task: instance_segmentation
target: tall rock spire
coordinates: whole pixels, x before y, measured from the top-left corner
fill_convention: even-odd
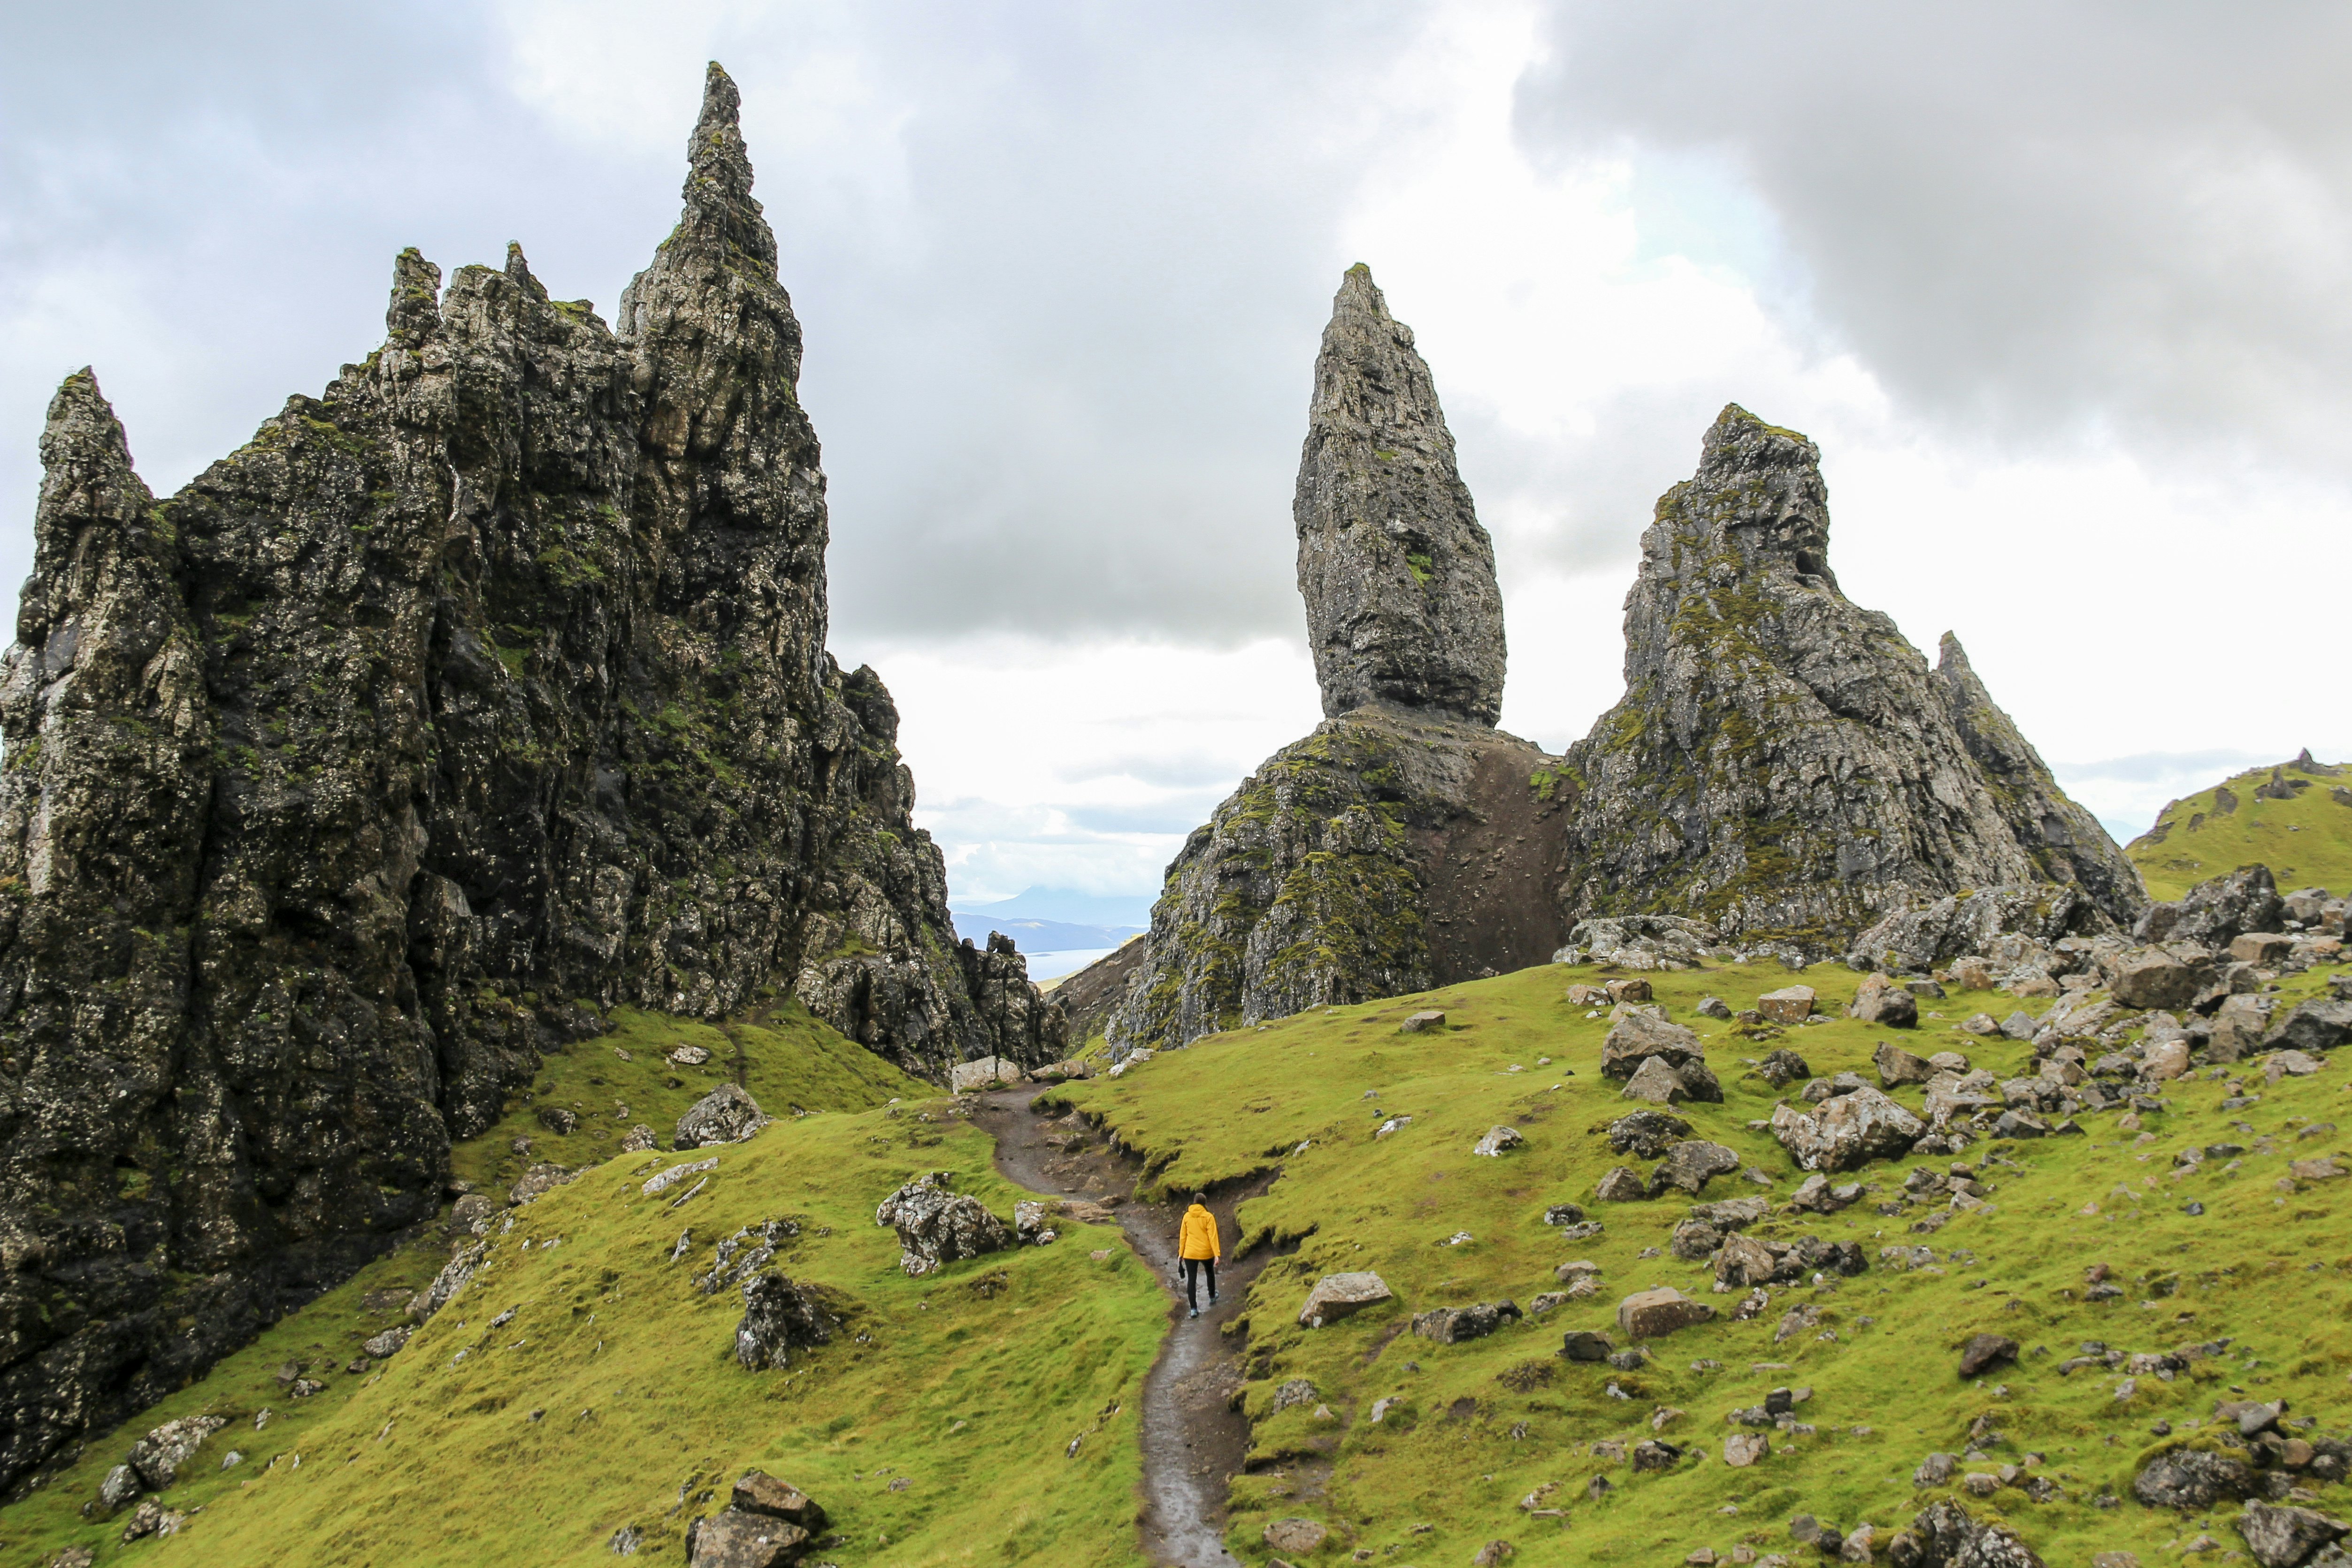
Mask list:
[[[1411,329],[1392,319],[1368,267],[1360,263],[1345,273],[1322,341],[1293,509],[1298,541],[1297,570],[1325,714],[1332,717],[1375,701],[1495,725],[1499,715],[1506,664],[1503,614],[1490,541],[1455,466],[1454,448],[1427,366],[1414,348]]]
[[[1887,616],[1851,603],[1828,565],[1829,511],[1816,446],[1731,404],[1707,431],[1697,472],[1660,498],[1625,610],[1627,695],[1569,755],[1570,773],[1581,783],[1569,832],[1568,918],[1640,912],[1705,917],[1743,941],[1785,940],[1816,956],[1832,952],[1881,912],[1969,887],[2076,881],[2108,917],[2127,922],[2144,897],[2119,851],[2089,816],[2072,805],[1959,661],[1937,677]]]

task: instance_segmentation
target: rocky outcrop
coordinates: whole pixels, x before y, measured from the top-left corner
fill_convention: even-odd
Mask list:
[[[2081,889],[2060,884],[2038,883],[1966,890],[1915,908],[1892,912],[1856,937],[1846,961],[1855,968],[1920,972],[1967,955],[1990,956],[2006,953],[2002,936],[2025,938],[2021,952],[2046,950],[2069,936],[2090,936],[2113,931],[2114,925],[2096,903]]]
[[[1533,746],[1489,728],[1375,705],[1323,723],[1314,734],[1271,758],[1192,835],[1171,866],[1141,961],[1105,1027],[1114,1049],[1170,1044],[1324,1005],[1343,1005],[1543,963],[1566,932],[1554,901],[1562,818],[1549,757]]]
[[[1011,1248],[1015,1244],[1014,1235],[976,1197],[949,1190],[945,1173],[933,1172],[902,1185],[877,1207],[876,1225],[894,1228],[902,1247],[900,1267],[910,1278],[926,1276],[946,1264]]]
[[[605,326],[587,302],[552,300],[520,253],[449,278],[413,250],[396,259],[383,346],[266,423],[248,444],[160,504],[134,475],[124,434],[87,371],[66,381],[49,412],[32,576],[0,685],[0,1484],[173,1387],[436,1208],[453,1139],[486,1127],[549,1047],[598,1029],[588,1001],[712,1018],[787,994],[893,1061],[935,1076],[968,1055],[1062,1056],[1055,1010],[1035,1006],[1016,956],[958,948],[938,851],[915,826],[890,696],[872,670],[841,673],[826,652],[825,501],[817,440],[796,395],[802,341],[736,123],[736,89],[715,67],[691,143],[683,218]]]
[[[1427,366],[1413,346],[1412,329],[1392,319],[1368,267],[1359,263],[1344,275],[1317,361],[1313,399],[1294,500],[1298,578],[1325,714],[1333,718],[1370,703],[1390,703],[1492,726],[1499,715],[1505,671],[1504,621],[1490,539],[1476,519]]]
[[[2051,882],[2078,888],[2110,918],[2127,923],[2145,903],[2136,873],[2096,823],[2065,799],[1950,641],[1935,673],[1885,616],[1848,601],[1828,563],[1828,501],[1813,443],[1730,405],[1707,433],[1697,473],[1660,499],[1626,607],[1626,695],[1570,754],[1569,918],[1643,912],[1705,920],[1742,946],[1777,938],[1825,956],[1881,915],[1969,888]]]

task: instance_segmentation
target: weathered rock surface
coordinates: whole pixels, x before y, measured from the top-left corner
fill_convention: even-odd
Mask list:
[[[1368,267],[1359,264],[1345,273],[1323,338],[1293,508],[1298,541],[1297,575],[1326,716],[1333,718],[1374,702],[1430,710],[1491,727],[1499,714],[1505,674],[1504,619],[1490,540],[1456,470],[1454,446],[1426,364],[1415,350],[1411,329],[1392,319]]]
[[[2053,882],[2078,887],[2114,919],[2135,918],[2146,901],[2136,871],[2093,819],[2060,794],[2046,768],[1989,697],[1949,637],[1935,672],[1885,617],[1846,601],[1828,563],[1828,505],[1813,444],[1731,406],[1708,432],[1696,475],[1662,497],[1626,606],[1626,695],[1567,757],[1575,796],[1568,838],[1571,919],[1657,909],[1708,922],[1737,946],[1787,940],[1813,956],[1844,952],[1853,935],[1885,914],[1971,888]]]
[[[1648,1062],[1655,1061],[1672,1069],[1685,1095],[1692,1100],[1720,1103],[1723,1098],[1720,1085],[1706,1061],[1703,1041],[1689,1029],[1645,1013],[1632,1013],[1613,1023],[1602,1045],[1601,1073],[1609,1079],[1633,1080]]]
[[[2310,1509],[2251,1501],[2237,1521],[2237,1528],[2247,1544],[2248,1552],[2263,1568],[2300,1568],[2315,1553],[2347,1536],[2347,1525]]]
[[[2005,1522],[1975,1521],[1958,1502],[1941,1499],[1922,1509],[1909,1525],[1887,1542],[1887,1557],[1895,1568],[2043,1568],[2042,1561]]]
[[[1003,1249],[1013,1245],[1013,1234],[977,1198],[948,1190],[942,1173],[932,1172],[904,1185],[877,1206],[876,1223],[895,1228],[902,1245],[901,1268],[908,1276],[922,1277],[948,1263]]]
[[[1873,1159],[1898,1157],[1927,1131],[1927,1124],[1878,1090],[1866,1085],[1823,1100],[1813,1113],[1800,1113],[1786,1104],[1776,1106],[1770,1121],[1771,1132],[1800,1166],[1807,1171],[1832,1172],[1852,1169]]]
[[[1629,1295],[1621,1301],[1616,1314],[1620,1329],[1633,1339],[1657,1337],[1694,1324],[1710,1321],[1715,1315],[1712,1306],[1691,1301],[1672,1287],[1663,1287]]]
[[[585,301],[553,301],[519,252],[450,278],[412,250],[395,260],[385,343],[165,501],[150,496],[92,375],[68,377],[49,411],[32,573],[0,686],[0,1085],[14,1111],[0,1142],[0,1210],[45,1264],[0,1275],[0,1485],[173,1388],[435,1211],[450,1142],[486,1127],[550,1047],[599,1027],[571,998],[715,1018],[777,988],[899,1065],[933,1075],[973,1053],[1040,1062],[1064,1054],[1056,1010],[1037,1003],[1016,955],[982,954],[954,940],[940,852],[915,825],[890,695],[870,669],[844,674],[826,653],[825,500],[818,443],[796,395],[802,341],[736,123],[735,87],[714,68],[690,147],[683,219],[605,325]]]
[[[2189,943],[2211,949],[2226,949],[2236,937],[2248,932],[2277,932],[2284,916],[2284,903],[2277,892],[2274,877],[2267,866],[2255,863],[2199,884],[2180,900],[2148,906],[2133,927],[2134,937],[2142,944]]]
[[[734,1334],[734,1354],[739,1364],[751,1370],[786,1366],[794,1350],[812,1348],[828,1342],[844,1320],[840,1306],[818,1287],[795,1281],[778,1272],[761,1271],[740,1286],[745,1310]]]
[[[1411,1325],[1412,1333],[1443,1343],[1454,1343],[1486,1336],[1508,1322],[1517,1321],[1523,1315],[1516,1304],[1508,1300],[1498,1302],[1482,1302],[1462,1307],[1436,1309],[1413,1315]]]
[[[758,1470],[749,1472],[732,1488],[729,1506],[718,1513],[696,1520],[688,1526],[686,1543],[688,1568],[781,1568],[800,1562],[815,1536],[828,1522],[824,1511],[797,1489]]]
[[[770,1122],[748,1091],[729,1082],[712,1090],[680,1117],[674,1133],[674,1148],[682,1151],[714,1145],[741,1142],[752,1136]]]
[[[1545,963],[1567,931],[1551,894],[1559,882],[1561,811],[1552,758],[1528,742],[1443,715],[1374,705],[1330,720],[1260,766],[1189,840],[1174,860],[1123,998],[1108,1012],[1106,1033],[1116,1050],[1171,1044],[1325,1005],[1345,1005]]]
[[[1391,1292],[1378,1274],[1369,1271],[1349,1271],[1323,1276],[1312,1288],[1298,1314],[1297,1321],[1301,1326],[1321,1327],[1393,1299]]]
[[[2254,1472],[2241,1459],[2229,1455],[2191,1448],[2175,1448],[2155,1457],[2134,1477],[2133,1496],[2146,1506],[2173,1508],[2183,1511],[2206,1509],[2223,1498],[2242,1499],[2259,1489]]]

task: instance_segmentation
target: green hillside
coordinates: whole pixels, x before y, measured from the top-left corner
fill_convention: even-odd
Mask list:
[[[2242,772],[2214,788],[2168,804],[2150,831],[2127,845],[2126,853],[2139,869],[2152,898],[2176,900],[2198,883],[2255,862],[2269,865],[2282,892],[2304,886],[2321,885],[2340,895],[2352,887],[2352,768],[2292,763]],[[2273,799],[2257,792],[2273,785],[2273,775],[2293,798]]]
[[[1062,1244],[951,1266],[920,1281],[899,1272],[896,1236],[874,1224],[875,1205],[914,1173],[942,1167],[1007,1218],[1017,1194],[992,1175],[987,1137],[894,1093],[936,1093],[805,1017],[717,1029],[625,1014],[618,1031],[551,1061],[539,1099],[591,1109],[614,1096],[662,1129],[709,1083],[659,1061],[676,1042],[730,1047],[766,1107],[813,1111],[724,1149],[709,1186],[680,1210],[639,1192],[645,1176],[690,1155],[637,1154],[614,1158],[520,1210],[474,1284],[375,1372],[342,1370],[447,1257],[439,1234],[373,1265],[192,1385],[89,1447],[78,1465],[0,1516],[0,1564],[44,1564],[70,1543],[95,1547],[100,1564],[350,1565],[607,1563],[614,1531],[634,1524],[648,1557],[679,1562],[684,1528],[751,1465],[790,1478],[832,1514],[845,1563],[1128,1562],[1135,1484],[1134,1394],[1162,1334],[1165,1298],[1113,1228],[1071,1228]],[[730,1355],[740,1296],[694,1290],[717,1240],[749,1224],[788,1216],[801,1228],[781,1267],[843,1292],[858,1307],[844,1337],[786,1371],[744,1372]],[[121,1545],[123,1516],[89,1521],[79,1511],[139,1434],[166,1419],[201,1412],[230,1416],[163,1500],[192,1514],[180,1535]],[[590,1130],[552,1137],[523,1107],[461,1153],[460,1167],[481,1176],[512,1161],[510,1137],[532,1135],[539,1157],[564,1158]],[[302,1362],[326,1391],[295,1400],[273,1376],[286,1361]],[[691,1228],[688,1253],[669,1261],[681,1230]]]
[[[1924,1159],[1868,1169],[1875,1192],[1834,1218],[1773,1221],[1756,1233],[1861,1241],[1870,1271],[1819,1289],[1775,1288],[1769,1311],[1744,1324],[1719,1320],[1652,1343],[1654,1362],[1631,1374],[1556,1357],[1564,1330],[1613,1330],[1614,1303],[1627,1292],[1669,1283],[1726,1313],[1741,1297],[1711,1294],[1708,1266],[1655,1255],[1690,1200],[1596,1203],[1597,1179],[1620,1160],[1599,1133],[1629,1107],[1597,1072],[1606,1023],[1563,1003],[1564,980],[1591,974],[1549,967],[1217,1038],[1063,1093],[1111,1125],[1174,1187],[1230,1178],[1279,1163],[1283,1178],[1240,1211],[1248,1232],[1300,1245],[1264,1271],[1248,1305],[1256,1469],[1235,1483],[1232,1550],[1262,1562],[1264,1525],[1284,1516],[1317,1519],[1374,1561],[1464,1563],[1490,1539],[1514,1542],[1517,1564],[1679,1562],[1695,1548],[1789,1550],[1791,1516],[1877,1525],[1882,1542],[1922,1499],[1911,1473],[1929,1451],[1960,1452],[1979,1416],[2006,1435],[1981,1471],[2037,1453],[2064,1500],[2037,1504],[2013,1488],[1967,1506],[2005,1515],[2053,1564],[2086,1563],[2093,1550],[2133,1549],[2147,1563],[2196,1528],[2129,1500],[2129,1483],[2161,1417],[2185,1427],[2240,1387],[2340,1429],[2352,1422],[2352,1282],[2344,1183],[2282,1191],[2287,1162],[2347,1145],[2326,1124],[2342,1112],[2340,1070],[2266,1088],[2254,1107],[2219,1111],[2224,1083],[2182,1079],[2137,1138],[2099,1115],[2084,1136],[1973,1146],[1994,1208],[1914,1235],[1935,1204],[1890,1219],[1874,1211]],[[1653,977],[1672,1013],[1706,1033],[1727,1103],[1677,1107],[1701,1136],[1731,1145],[1785,1197],[1800,1175],[1772,1138],[1752,1127],[1779,1096],[1738,1063],[1766,1051],[1688,1011],[1710,991],[1741,1005],[1791,977],[1765,967]],[[1444,1346],[1401,1333],[1413,1312],[1510,1298],[1525,1309],[1570,1258],[1601,1264],[1606,1288],[1479,1341]],[[1759,1404],[1776,1385],[1814,1390],[1795,1415],[1818,1427],[1744,1470],[1720,1462],[1728,1411]],[[2091,1339],[2136,1354],[2229,1336],[2230,1353],[2116,1399],[2116,1375],[2055,1370]],[[2028,1070],[2029,1046],[1961,1036],[1949,1025],[1980,1007],[2005,1016],[2012,998],[1957,994],[1903,1044],[1920,1052],[1954,1048],[2004,1075]],[[1315,1333],[1294,1320],[1318,1276],[1369,1268],[1399,1301]],[[1817,1072],[1862,1070],[1885,1030],[1842,1019],[1787,1034]],[[1643,1476],[1591,1455],[1593,1440],[1649,1438],[1661,1406],[1678,1410],[1655,1435],[1710,1454]],[[2019,1364],[1974,1383],[1955,1375],[1959,1346],[1979,1330],[2014,1336],[2026,1349]],[[2239,1166],[2177,1176],[2172,1152],[2231,1139],[2252,1148]],[[1606,1234],[1567,1244],[1542,1219],[1547,1205],[1581,1203]],[[1310,1402],[1271,1414],[1275,1388],[1305,1377],[1339,1420],[1318,1423]],[[1474,1156],[1471,1144],[1496,1123],[1517,1124],[1528,1146],[1497,1158]],[[2087,1265],[2112,1268],[2125,1299],[2083,1300]],[[1425,1006],[1449,1013],[1444,1033],[1402,1035],[1397,1021]],[[1933,1267],[1907,1272],[1878,1256],[1895,1244],[1931,1247]],[[1533,1520],[1517,1503],[1545,1486],[1563,1520]],[[1707,1185],[1709,1202],[1760,1190],[1735,1175]],[[1777,1342],[1786,1312],[1815,1308],[1819,1322]],[[1832,991],[1857,977],[1819,968],[1804,977]],[[1381,1114],[1414,1120],[1384,1140],[1372,1135]],[[1596,1503],[1585,1492],[1595,1473],[1615,1489]],[[1374,1400],[1402,1401],[1374,1426]]]

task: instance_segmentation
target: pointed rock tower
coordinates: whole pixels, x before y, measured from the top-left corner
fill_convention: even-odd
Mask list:
[[[1297,574],[1325,714],[1332,718],[1374,702],[1439,714],[1492,727],[1499,716],[1506,662],[1503,612],[1491,543],[1456,468],[1454,447],[1427,365],[1414,349],[1412,329],[1392,319],[1368,267],[1359,263],[1345,274],[1322,340],[1294,506],[1298,544]]]
[[[1731,405],[1706,434],[1697,473],[1660,499],[1626,607],[1625,696],[1568,756],[1576,797],[1568,835],[1567,917],[1649,913],[1703,918],[1742,944],[1786,943],[1814,957],[1831,954],[1880,913],[1967,889],[2035,883],[2074,883],[2107,918],[2126,925],[2145,902],[2136,873],[2095,821],[2068,800],[1947,638],[1944,667],[1934,674],[1887,617],[1848,601],[1828,563],[1828,505],[1814,444]]]
[[[1492,548],[1460,476],[1430,372],[1361,264],[1344,275],[1322,342],[1295,500],[1299,582],[1327,719],[1312,735],[1273,757],[1195,832],[1170,868],[1145,950],[1104,961],[1133,968],[1107,1024],[1119,1046],[1172,1043],[1312,1007],[1391,995],[1543,961],[1564,936],[1556,899],[1561,822],[1552,758],[1497,729],[1506,653]]]
[[[844,674],[825,651],[827,517],[818,442],[796,394],[802,341],[738,128],[736,86],[714,64],[691,142],[682,221],[625,295],[615,332],[583,301],[552,301],[520,251],[450,278],[412,250],[395,259],[384,344],[160,505],[133,473],[124,435],[87,371],[66,381],[49,412],[33,572],[0,686],[0,1238],[13,1265],[0,1278],[0,1489],[172,1388],[439,1209],[454,1139],[481,1133],[551,1050],[601,1031],[601,1009],[624,1005],[714,1020],[793,999],[877,1052],[930,1076],[981,1054],[1038,1063],[1063,1054],[1060,1011],[1040,1002],[1017,954],[956,943],[939,851],[915,825],[890,696],[871,669]]]

